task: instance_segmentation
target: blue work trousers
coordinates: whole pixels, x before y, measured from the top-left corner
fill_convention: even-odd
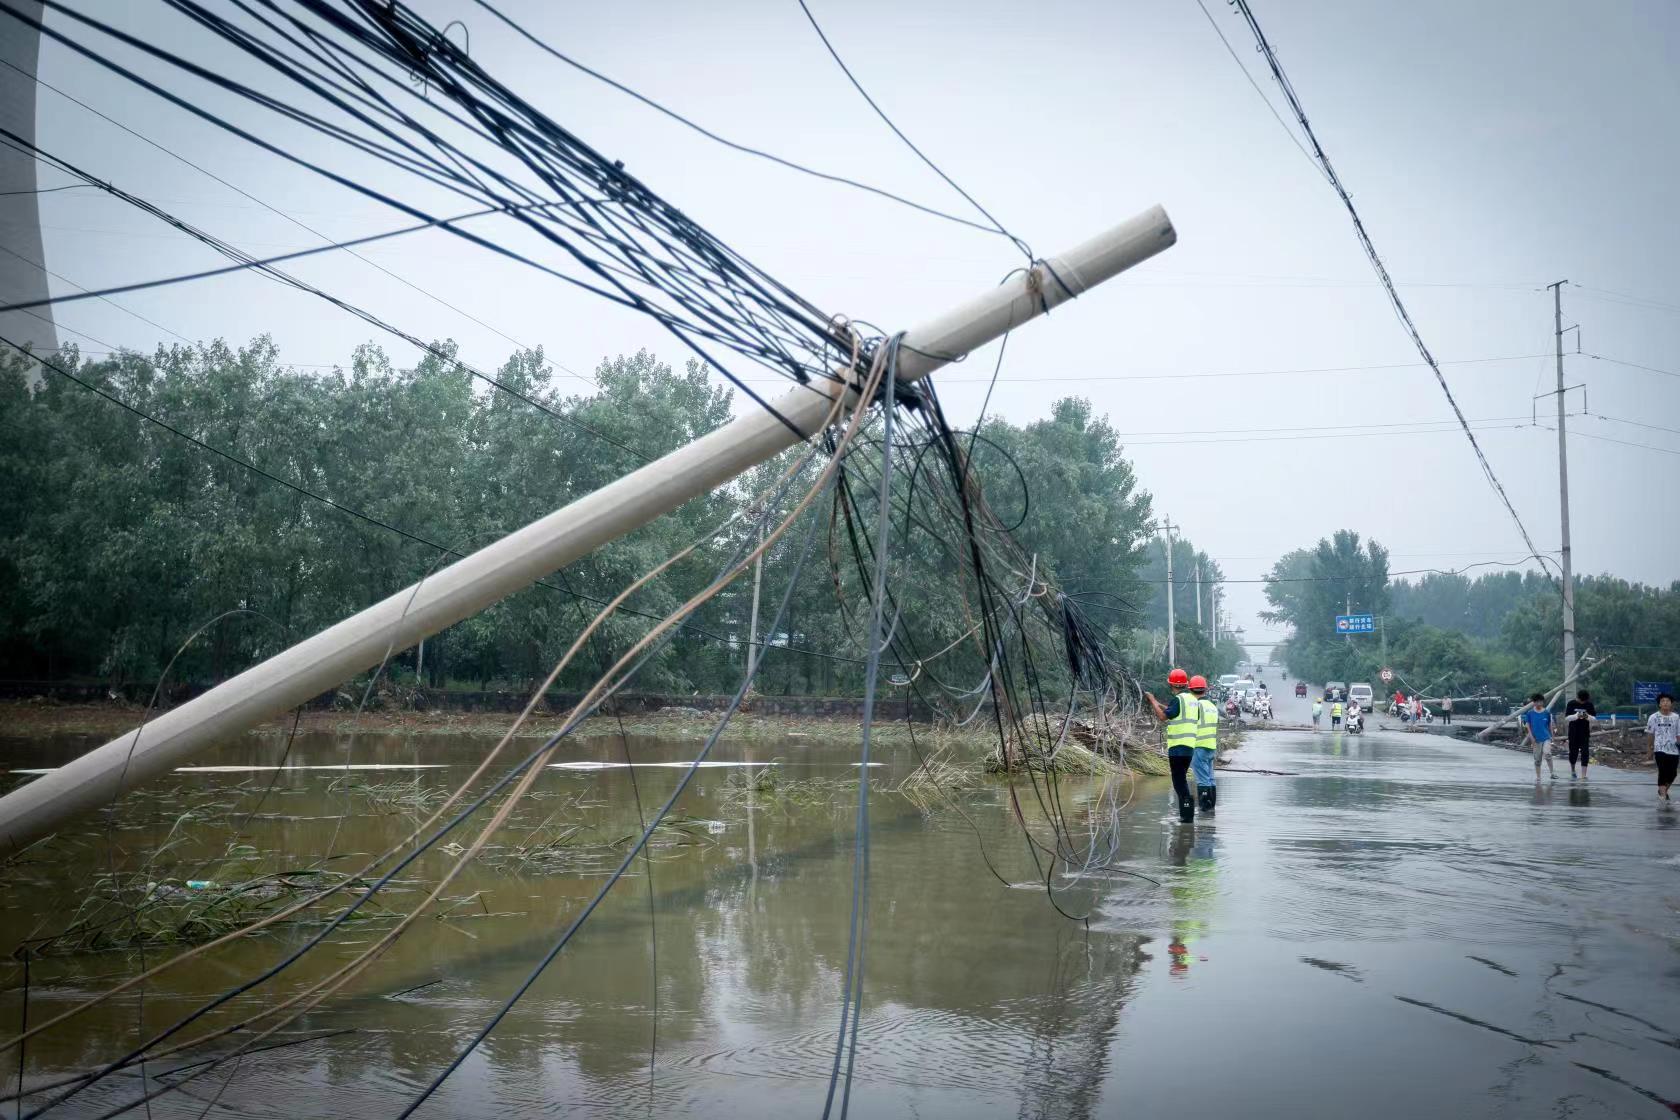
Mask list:
[[[1192,766],[1197,788],[1211,788],[1215,786],[1214,769],[1217,753],[1217,748],[1204,748],[1198,747],[1193,750]]]

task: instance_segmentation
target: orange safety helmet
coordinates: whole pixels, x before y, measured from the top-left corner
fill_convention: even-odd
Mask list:
[[[1188,674],[1181,668],[1173,668],[1168,675],[1168,682],[1170,686],[1181,687],[1187,686],[1189,682]]]
[[[1194,692],[1204,692],[1207,688],[1207,680],[1200,674],[1190,677],[1189,684],[1190,690]]]

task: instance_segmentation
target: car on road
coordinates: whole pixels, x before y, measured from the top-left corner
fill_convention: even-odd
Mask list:
[[[1347,688],[1346,682],[1330,681],[1325,684],[1323,695],[1324,701],[1333,701],[1345,697]]]
[[[1218,684],[1222,695],[1230,690],[1240,679],[1239,675],[1235,673],[1222,674],[1218,679]]]
[[[1374,693],[1372,687],[1369,683],[1354,683],[1349,686],[1347,694],[1350,702],[1357,702],[1364,711],[1372,711]]]
[[[1304,681],[1297,681],[1294,692],[1295,696],[1303,698],[1307,696],[1308,692],[1307,686]]]

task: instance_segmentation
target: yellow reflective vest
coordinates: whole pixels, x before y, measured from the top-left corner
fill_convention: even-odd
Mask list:
[[[1216,702],[1202,697],[1200,701],[1201,707],[1201,718],[1199,726],[1196,747],[1200,749],[1217,750],[1218,740],[1219,708]]]
[[[1202,717],[1200,702],[1191,692],[1175,693],[1178,703],[1178,714],[1165,724],[1166,745],[1169,751],[1179,748],[1190,749],[1197,745]]]

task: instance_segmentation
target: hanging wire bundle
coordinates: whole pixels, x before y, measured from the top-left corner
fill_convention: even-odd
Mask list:
[[[286,8],[271,0],[236,5],[240,18],[229,18],[191,0],[164,2],[256,63],[256,73],[280,80],[284,93],[270,93],[54,0],[46,6],[99,36],[68,33],[7,6],[7,10],[84,57],[260,148],[415,219],[623,307],[650,315],[762,407],[771,408],[721,356],[728,351],[800,384],[829,376],[850,345],[829,317],[697,224],[625,169],[496,80],[448,36],[403,5],[359,0],[303,0]],[[319,153],[300,154],[208,107],[207,91],[232,95],[330,141],[319,149],[376,160],[418,186],[439,189],[505,215],[515,229],[538,240],[527,252],[433,213],[422,203],[378,188]],[[150,80],[112,54],[112,44],[131,49],[210,89],[187,92]]]

